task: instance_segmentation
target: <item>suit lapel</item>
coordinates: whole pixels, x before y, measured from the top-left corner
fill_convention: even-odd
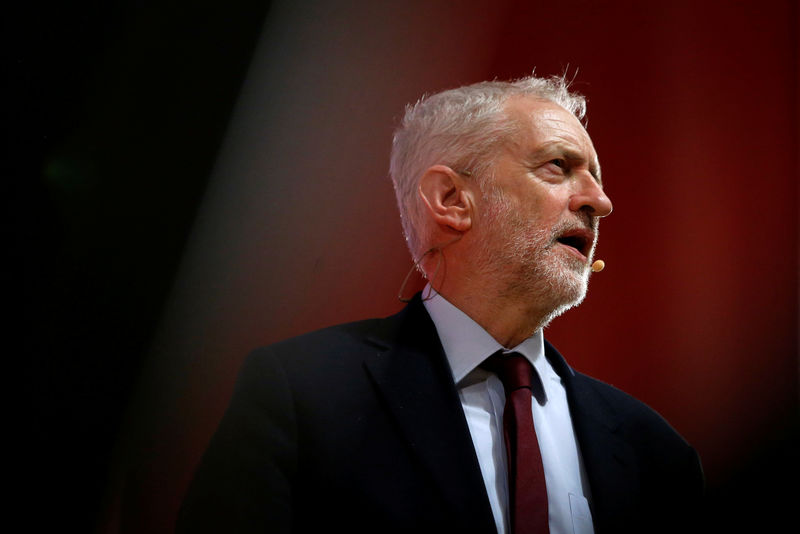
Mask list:
[[[494,531],[494,521],[466,421],[450,371],[434,326],[418,296],[401,313],[381,323],[369,340],[378,349],[374,356],[365,360],[365,366],[409,446],[429,472],[453,511],[453,516],[470,531]],[[545,341],[545,355],[562,380],[567,394],[572,419],[592,494],[592,506],[595,525],[602,531],[602,525],[613,523],[613,518],[631,509],[637,499],[639,481],[634,453],[620,432],[622,419],[591,379],[571,369],[560,354]]]
[[[552,366],[561,377],[566,391],[572,420],[592,494],[593,513],[595,525],[608,524],[610,518],[618,517],[634,507],[638,496],[639,479],[634,451],[621,433],[622,416],[599,391],[594,380],[572,370],[558,352],[546,341],[545,353]]]
[[[370,339],[380,350],[374,358],[366,360],[365,365],[409,446],[427,469],[453,510],[453,516],[471,531],[494,531],[494,522],[476,455],[453,379],[434,326],[417,295],[403,312],[383,324],[383,330],[376,332]]]

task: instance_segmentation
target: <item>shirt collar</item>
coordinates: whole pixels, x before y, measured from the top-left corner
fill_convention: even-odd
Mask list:
[[[483,328],[470,317],[439,294],[428,285],[422,294],[431,297],[425,299],[423,303],[435,325],[456,384],[462,381],[468,374],[474,370],[490,355],[500,350],[517,352],[525,356],[537,369],[542,377],[547,376],[554,372],[544,358],[544,343],[541,329],[512,349],[505,349]]]

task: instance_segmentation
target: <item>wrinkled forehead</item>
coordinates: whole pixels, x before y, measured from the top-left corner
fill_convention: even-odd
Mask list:
[[[536,97],[524,96],[510,98],[506,103],[504,109],[508,119],[514,123],[520,134],[511,141],[534,143],[561,143],[567,145],[570,149],[580,151],[587,160],[597,163],[597,155],[590,137],[587,131],[577,118],[565,108],[554,102]]]

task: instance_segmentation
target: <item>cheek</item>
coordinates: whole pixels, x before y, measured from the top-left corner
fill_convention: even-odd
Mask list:
[[[569,192],[566,187],[550,186],[542,184],[531,184],[530,187],[517,189],[489,199],[485,206],[483,214],[484,223],[496,234],[510,231],[529,235],[533,232],[540,234],[549,234],[551,230],[562,222],[568,209]]]
[[[553,194],[539,197],[531,203],[538,219],[544,224],[555,225],[564,219],[570,212],[569,207],[570,193],[564,188],[558,190],[558,195],[554,190]]]
[[[542,228],[550,228],[559,223],[563,216],[563,210],[558,203],[552,202],[542,202],[541,199],[535,199],[539,201],[532,200],[528,202],[520,213],[524,213],[525,217],[529,224]]]

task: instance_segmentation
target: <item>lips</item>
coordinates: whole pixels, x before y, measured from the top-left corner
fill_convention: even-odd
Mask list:
[[[592,231],[581,228],[576,228],[565,231],[556,237],[556,242],[570,249],[581,256],[584,261],[587,261],[593,245],[595,236]]]

